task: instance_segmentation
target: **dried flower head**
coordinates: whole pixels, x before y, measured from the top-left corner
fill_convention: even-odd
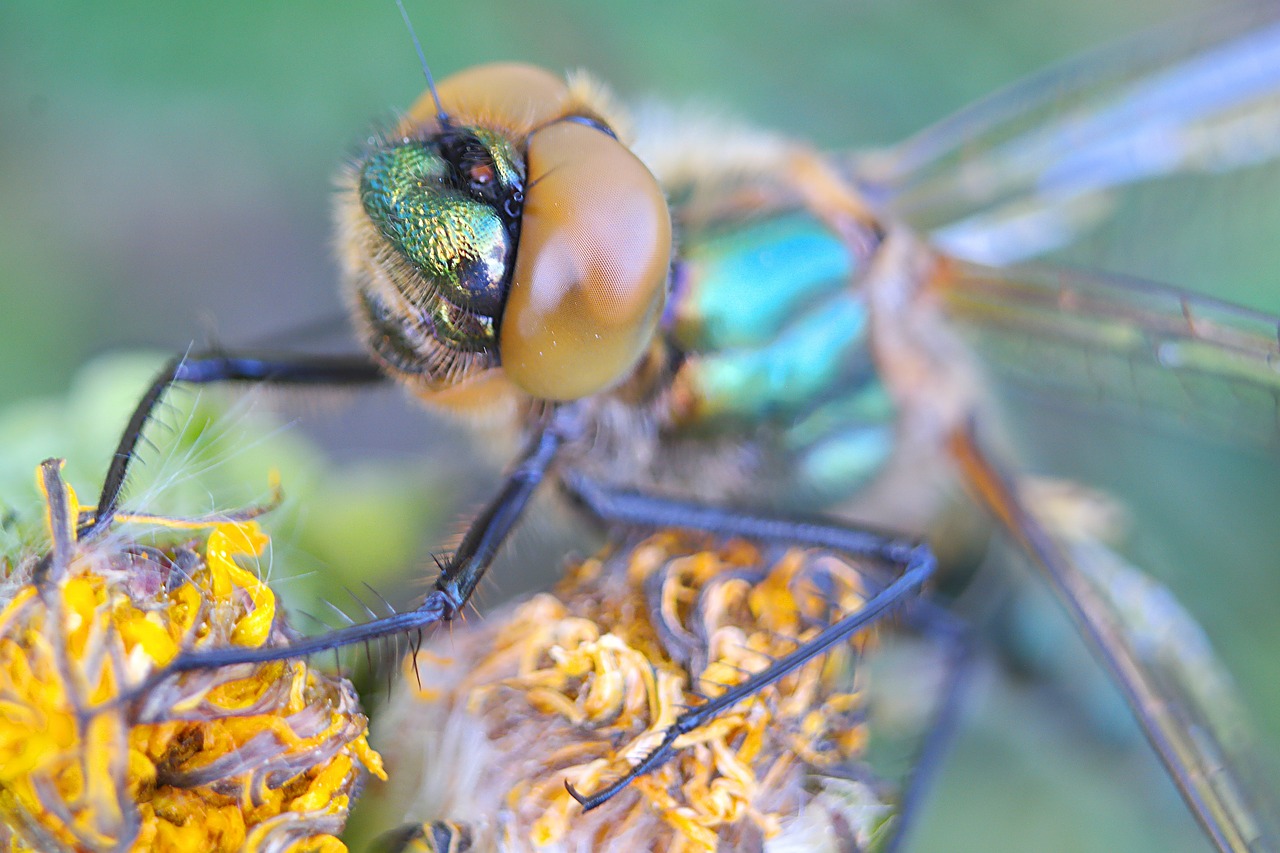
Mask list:
[[[345,851],[337,837],[365,771],[382,777],[381,758],[366,744],[366,724],[352,686],[298,661],[183,674],[134,699],[129,693],[183,650],[280,642],[286,635],[273,592],[241,563],[261,556],[268,540],[249,516],[205,522],[133,517],[120,520],[150,527],[147,545],[118,531],[80,543],[74,533],[82,512],[51,459],[40,468],[52,548],[45,555],[5,558],[0,588],[0,842],[9,850]]]
[[[859,608],[867,594],[859,568],[829,551],[764,550],[747,543],[664,531],[637,544],[633,541],[573,567],[554,595],[542,594],[419,652],[417,678],[411,673],[378,729],[395,747],[391,769],[396,789],[387,793],[383,819],[449,820],[433,828],[454,840],[468,836],[475,850],[702,850],[756,848],[819,850],[840,836],[865,849],[883,835],[892,812],[883,789],[863,763],[867,734],[860,651],[870,641],[867,634],[800,669],[706,725],[676,740],[677,756],[593,812],[584,813],[565,789],[566,780],[585,793],[597,790],[642,760],[681,711],[747,679],[841,616]]]

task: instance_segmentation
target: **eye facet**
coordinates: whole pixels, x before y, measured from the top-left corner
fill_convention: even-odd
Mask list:
[[[671,221],[665,197],[653,176],[630,150],[595,127],[563,120],[535,132],[530,139],[527,155],[528,175],[518,251],[499,333],[499,351],[504,371],[514,384],[536,397],[555,400],[575,399],[603,390],[623,379],[648,346],[662,308],[671,250]]]

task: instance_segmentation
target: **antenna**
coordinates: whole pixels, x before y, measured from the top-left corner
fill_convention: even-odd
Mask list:
[[[402,0],[395,0],[405,25],[408,30],[419,59],[428,87],[437,109],[437,117],[443,127],[449,125],[449,115],[443,106],[438,94],[434,80],[419,40]]]

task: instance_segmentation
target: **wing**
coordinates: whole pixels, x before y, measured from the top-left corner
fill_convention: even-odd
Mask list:
[[[990,96],[889,149],[857,156],[851,171],[868,193],[955,256],[1000,265],[1041,256],[1067,245],[1115,210],[1115,190],[1187,173],[1217,174],[1256,166],[1280,156],[1280,12],[1273,4],[1221,11],[1085,55]]]
[[[1258,740],[1250,734],[1228,672],[1258,670],[1258,660],[1274,660],[1264,620],[1245,621],[1251,602],[1280,596],[1273,572],[1251,569],[1280,549],[1267,508],[1280,506],[1280,459],[1280,319],[1139,280],[1031,266],[995,269],[955,261],[944,265],[930,288],[948,323],[979,361],[981,377],[999,424],[1009,425],[1019,464],[1014,479],[969,440],[956,452],[965,481],[1038,565],[1119,686],[1200,822],[1223,850],[1276,849],[1280,842],[1271,823],[1279,812],[1257,763]],[[1071,478],[1120,499],[1139,522],[1128,560],[1094,534],[1053,523],[1031,498],[1031,472]],[[1254,454],[1241,463],[1239,452],[1168,441],[1169,432],[1243,439]],[[1275,704],[1256,683],[1242,691],[1276,728]],[[1224,665],[1209,645],[1225,639]],[[1152,423],[1188,429],[1151,432]],[[1253,554],[1238,548],[1252,536]],[[997,421],[979,419],[979,429],[987,430]],[[1133,564],[1155,572],[1144,576]]]
[[[947,267],[933,285],[950,325],[979,357],[992,394],[1022,448],[1012,482],[982,451],[956,452],[967,482],[1044,573],[1116,681],[1199,819],[1221,849],[1275,849],[1275,804],[1254,766],[1266,751],[1241,727],[1227,671],[1241,675],[1241,693],[1272,734],[1280,727],[1274,693],[1276,648],[1266,646],[1270,616],[1250,619],[1257,605],[1280,595],[1268,568],[1278,547],[1268,508],[1278,506],[1280,342],[1277,319],[1143,281],[1043,268],[994,269],[959,263]],[[1274,246],[1275,158],[1280,152],[1280,24],[1276,9],[1258,6],[1190,22],[1089,55],[991,97],[893,148],[854,160],[853,173],[870,195],[953,255],[997,266],[1045,256],[1088,261],[1195,284],[1215,293],[1274,302],[1273,248],[1236,257],[1241,234]],[[1026,499],[1031,471],[1068,476],[1117,496],[1133,511],[1137,536],[1124,557],[1093,537],[1066,540]],[[1192,434],[1239,439],[1265,453],[1243,460],[1200,445],[1172,443],[1144,428],[1153,423],[1189,427]],[[1234,284],[1251,279],[1267,289],[1248,296]],[[1146,239],[1148,257],[1140,260],[1133,239]],[[1205,251],[1213,239],[1232,249]],[[1225,666],[1202,638],[1211,636]],[[1136,571],[1151,568],[1162,584]],[[1234,194],[1211,204],[1228,185]]]
[[[1255,743],[1234,698],[1234,689],[1197,624],[1165,588],[1148,578],[1091,535],[1078,535],[1055,524],[1026,494],[1027,490],[1006,478],[970,435],[955,435],[953,452],[968,483],[1020,547],[1043,567],[1047,578],[1100,661],[1113,676],[1196,819],[1220,851],[1275,850],[1280,842],[1273,820],[1276,816],[1257,767]]]
[[[996,378],[1019,386],[1022,392],[1107,410],[1135,419],[1189,427],[1198,433],[1238,438],[1265,449],[1280,449],[1280,319],[1177,289],[1135,279],[1035,266],[997,269],[959,263],[936,283],[949,319]]]

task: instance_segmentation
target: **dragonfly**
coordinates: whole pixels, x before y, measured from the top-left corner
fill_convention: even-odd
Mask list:
[[[714,324],[678,311],[694,305],[680,281],[742,258],[735,236],[750,247],[781,247],[814,239],[835,257],[835,267],[796,287],[863,280],[857,304],[829,306],[839,332],[868,327],[870,336],[853,344],[864,356],[859,374],[878,369],[885,393],[844,400],[800,383],[760,389],[765,398],[743,396],[749,380],[724,393],[745,365],[702,359],[704,376],[690,370],[674,388],[673,418],[696,446],[705,433],[733,436],[735,444],[786,441],[759,433],[761,422],[790,427],[789,460],[810,461],[814,473],[793,498],[826,508],[844,504],[850,517],[912,525],[900,506],[929,516],[929,504],[886,479],[880,468],[919,452],[932,469],[958,475],[1059,585],[1083,622],[1132,692],[1136,710],[1157,718],[1166,708],[1197,710],[1182,683],[1145,685],[1152,664],[1124,660],[1134,642],[1107,615],[1116,605],[1092,600],[1081,553],[1063,543],[1043,509],[1026,506],[1026,488],[987,445],[983,364],[974,364],[954,333],[977,328],[981,353],[1014,373],[1027,364],[1027,341],[1060,349],[1064,362],[1098,350],[1117,357],[1128,376],[1124,388],[1102,388],[1120,403],[1149,376],[1205,377],[1212,388],[1241,389],[1244,416],[1232,428],[1265,429],[1267,413],[1252,391],[1269,398],[1274,322],[1183,294],[1099,277],[978,265],[961,254],[993,265],[1044,252],[1085,229],[1100,196],[1125,184],[1185,169],[1232,169],[1267,156],[1264,129],[1274,107],[1264,59],[1277,51],[1266,27],[1223,36],[1198,58],[1216,71],[1197,74],[1196,57],[1166,56],[1121,86],[1116,101],[1089,105],[1087,85],[1078,91],[1093,122],[1047,124],[1032,132],[1011,133],[1037,101],[1035,84],[974,110],[898,148],[861,159],[830,159],[766,136],[742,140],[746,162],[688,176],[639,138],[635,148],[662,183],[689,257],[704,255],[677,267],[662,315],[648,302],[645,315],[684,356],[742,347],[732,323],[726,339],[716,339]],[[742,497],[763,473],[703,454],[695,478],[670,459],[657,473],[619,477],[626,486],[670,489],[685,497]],[[403,366],[404,344],[387,329],[385,309],[366,298],[363,311],[384,363]],[[1171,745],[1169,763],[1183,769],[1185,787],[1196,787],[1195,773],[1218,774],[1212,749]],[[1098,394],[1099,366],[1055,371],[1065,393]],[[199,377],[199,360],[186,360],[156,386],[156,398],[171,380],[234,379],[224,360]],[[371,378],[366,361],[321,364],[306,379]],[[589,131],[611,139],[612,125],[594,110],[560,128],[571,135]],[[946,158],[960,148],[987,188],[974,191],[963,167],[948,185]],[[1210,834],[1230,835],[1238,803],[1226,802],[1226,815],[1202,817]],[[1219,71],[1234,59],[1260,71],[1257,89]],[[863,416],[863,427],[846,446],[831,424],[846,425],[851,409]],[[123,470],[108,482],[97,518],[109,520]],[[545,401],[583,394],[580,388],[539,388],[525,392]],[[1142,159],[1144,132],[1179,144]],[[755,309],[766,322],[788,322],[780,299]],[[1183,723],[1148,718],[1153,735],[1186,733]],[[652,436],[649,445],[658,456],[674,448],[669,436]],[[466,114],[466,107],[451,106],[446,82],[441,114]],[[716,233],[742,220],[765,231]],[[230,660],[192,658],[186,666],[225,665]],[[993,151],[986,173],[971,148]],[[1142,402],[1159,413],[1167,402],[1158,393]],[[495,178],[481,162],[474,177],[488,186]],[[890,437],[916,450],[876,449]],[[622,448],[644,448],[643,436],[630,433]],[[1185,415],[1187,392],[1178,392],[1174,417]],[[241,364],[279,381],[284,371]],[[1170,105],[1198,100],[1203,105],[1178,114]],[[835,365],[841,388],[850,378],[847,364]],[[600,400],[616,377],[585,395]],[[1080,155],[1073,165],[1060,156],[1065,147]],[[1235,794],[1211,790],[1205,795],[1231,801]],[[819,398],[833,407],[822,412],[808,405]],[[1187,417],[1212,419],[1216,413],[1194,410]],[[1132,123],[1134,139],[1113,132]],[[821,383],[817,372],[789,375]],[[1229,141],[1253,138],[1256,142],[1235,149]],[[468,338],[475,330],[456,327],[450,333]],[[845,466],[832,483],[817,479]],[[865,418],[879,403],[884,419]],[[801,292],[791,306],[819,296]],[[572,467],[594,470],[587,456]],[[709,157],[725,155],[716,141]],[[1159,115],[1154,127],[1138,119]],[[412,619],[384,627],[399,630]]]

